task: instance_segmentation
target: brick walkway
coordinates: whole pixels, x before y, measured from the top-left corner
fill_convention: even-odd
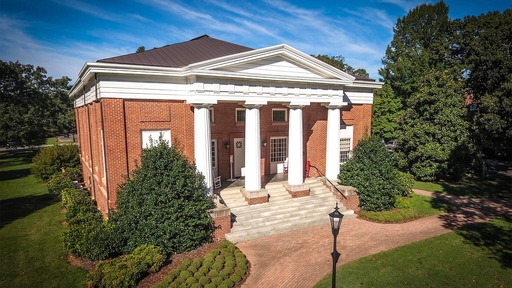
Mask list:
[[[331,256],[333,239],[327,214],[326,223],[322,225],[249,241],[236,244],[247,256],[251,264],[251,274],[242,287],[311,287],[332,270],[332,260]],[[512,213],[512,203],[502,202],[495,202],[483,199],[473,199],[450,197],[434,194],[433,197],[440,197],[452,202],[459,207],[453,212],[424,218],[403,224],[379,224],[357,219],[350,219],[343,222],[337,243],[337,249],[341,255],[338,262],[339,266],[362,257],[417,241],[446,233],[467,223],[481,221],[507,213]],[[423,191],[417,191],[418,194],[431,194]]]

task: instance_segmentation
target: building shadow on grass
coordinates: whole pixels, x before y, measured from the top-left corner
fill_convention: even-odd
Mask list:
[[[4,171],[0,171],[0,177],[1,181],[4,181],[17,179],[26,177],[30,175],[31,173],[30,168],[24,168],[26,169],[21,169]]]
[[[456,233],[464,237],[465,241],[473,245],[487,249],[495,260],[501,263],[502,267],[505,268],[512,269],[512,229],[510,224],[505,226],[495,222],[484,222],[482,223],[474,223],[463,226],[461,229],[456,230]],[[508,223],[512,223],[512,215],[505,215],[502,219]]]
[[[0,201],[0,229],[18,219],[26,217],[34,212],[42,209],[53,204],[54,204],[53,199],[47,194],[43,195],[31,195],[23,197],[6,199]]]

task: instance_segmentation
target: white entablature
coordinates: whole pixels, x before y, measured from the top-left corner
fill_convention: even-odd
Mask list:
[[[256,98],[271,102],[288,102],[292,101],[325,102],[339,101],[357,104],[371,104],[373,100],[373,89],[381,88],[384,83],[357,80],[351,75],[341,71],[319,60],[286,45],[279,45],[217,58],[193,64],[180,68],[176,68],[93,62],[86,63],[80,73],[79,78],[69,94],[76,98],[75,107],[81,106],[100,98],[144,99],[167,100],[185,100],[194,102],[194,98],[202,99],[211,97],[213,102],[222,101],[250,101]]]

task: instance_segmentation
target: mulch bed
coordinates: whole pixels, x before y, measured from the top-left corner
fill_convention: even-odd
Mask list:
[[[195,250],[173,255],[164,265],[159,272],[150,274],[138,283],[137,288],[149,288],[163,281],[163,279],[185,259],[190,259],[192,260],[198,257],[203,257],[213,249],[217,249],[221,242],[217,241],[212,243],[207,243]],[[76,258],[69,254],[67,260],[71,265],[79,267],[90,273],[95,269],[96,265],[100,261],[92,261],[82,258]],[[233,287],[239,288],[242,285],[250,274],[250,263],[248,262],[248,267],[247,272],[241,282]]]

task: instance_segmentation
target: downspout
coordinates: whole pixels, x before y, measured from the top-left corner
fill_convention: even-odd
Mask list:
[[[102,152],[104,167],[103,167],[105,178],[105,185],[107,200],[107,212],[106,210],[107,215],[109,214],[110,210],[110,197],[108,181],[108,176],[107,161],[105,145],[104,121],[104,115],[102,101],[98,99],[98,83],[97,74],[95,74],[95,96],[97,101],[99,101],[100,105],[101,126],[102,148]]]
[[[90,108],[88,104],[86,104],[85,99],[85,85],[84,87],[84,103],[87,110],[88,129],[89,139],[89,153],[91,164],[91,183],[89,183],[91,189],[93,194],[93,197],[96,201],[96,194],[94,174],[94,161],[92,143],[91,123],[90,118]]]

